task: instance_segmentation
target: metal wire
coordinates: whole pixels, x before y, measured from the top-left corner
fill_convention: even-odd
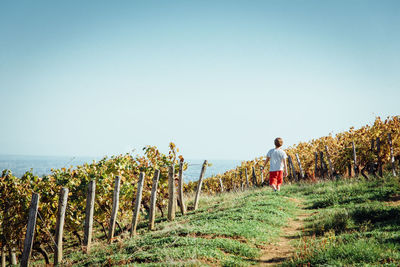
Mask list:
[[[67,204],[66,211],[67,214],[69,212],[72,216],[73,214],[73,212]],[[88,239],[88,237],[85,232],[84,230],[83,232],[84,240],[85,238]]]
[[[72,157],[66,164],[65,162],[64,168],[68,167],[66,166],[68,165],[73,161],[77,158],[76,157]]]
[[[51,234],[46,226],[47,225],[43,225],[46,227],[44,227],[47,233],[53,242],[57,249],[58,249],[58,247],[56,243]],[[39,209],[38,211],[38,215],[41,220],[43,223],[45,222],[40,214]],[[51,245],[50,247],[51,247],[53,251],[54,253],[54,249]]]

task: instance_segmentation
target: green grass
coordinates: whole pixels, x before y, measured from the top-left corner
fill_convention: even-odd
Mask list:
[[[307,208],[317,213],[310,217],[306,225],[308,229],[308,236],[303,237],[296,245],[297,251],[295,256],[283,265],[288,266],[300,266],[305,265],[322,266],[400,266],[400,206],[394,203],[390,204],[392,197],[400,195],[400,184],[397,178],[386,176],[385,178],[372,181],[366,181],[362,179],[320,183],[311,185],[294,185],[289,188],[287,193],[305,197]]]
[[[215,196],[201,196],[200,209],[195,212],[191,211],[183,217],[178,211],[176,221],[170,222],[163,218],[157,218],[155,231],[148,232],[147,223],[143,216],[139,225],[138,234],[135,238],[129,238],[128,232],[118,236],[114,243],[108,244],[104,241],[95,243],[90,256],[78,251],[67,253],[64,264],[78,266],[108,266],[113,265],[130,266],[246,266],[257,264],[262,252],[262,248],[284,234],[280,231],[287,223],[289,218],[295,218],[301,209],[290,198],[296,198],[302,200],[303,209],[301,213],[313,214],[305,220],[306,231],[299,238],[292,241],[296,251],[293,257],[284,262],[283,266],[400,266],[400,201],[400,184],[398,178],[387,177],[368,181],[361,179],[346,179],[332,182],[304,183],[284,186],[281,193],[273,193],[269,188],[265,188],[236,193],[226,193]]]
[[[123,265],[163,266],[167,265],[186,266],[211,265],[234,266],[247,266],[254,263],[260,257],[261,247],[279,236],[281,227],[285,225],[288,219],[294,216],[297,208],[295,204],[282,195],[272,192],[267,188],[252,190],[241,193],[228,193],[212,197],[204,196],[200,203],[200,209],[195,212],[190,212],[184,216],[178,216],[174,222],[162,221],[156,224],[157,230],[149,233],[146,228],[146,223],[140,224],[141,228],[137,237],[133,238],[126,237],[113,244],[98,243],[93,249],[89,257],[79,251],[66,256],[66,264],[77,266],[94,266]]]

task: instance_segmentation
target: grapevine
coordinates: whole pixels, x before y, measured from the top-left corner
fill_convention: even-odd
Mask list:
[[[20,178],[14,176],[9,170],[3,171],[0,180],[0,191],[2,196],[0,200],[0,238],[1,246],[15,247],[22,250],[25,231],[26,231],[27,214],[31,198],[33,192],[40,193],[39,214],[36,226],[34,249],[42,254],[48,262],[48,252],[53,251],[57,209],[60,189],[66,186],[69,190],[68,205],[65,224],[65,231],[75,236],[77,244],[81,244],[83,238],[82,233],[86,202],[86,190],[88,183],[92,180],[96,180],[96,195],[94,215],[95,221],[102,230],[108,229],[109,220],[112,207],[113,184],[116,175],[121,176],[120,202],[118,222],[127,222],[131,219],[137,184],[140,172],[145,172],[145,178],[142,203],[145,209],[149,208],[149,202],[152,183],[152,177],[156,169],[160,169],[160,177],[158,191],[157,206],[162,213],[166,207],[168,175],[168,167],[172,165],[178,168],[177,159],[183,159],[182,155],[177,156],[178,150],[174,143],[170,143],[168,155],[163,154],[155,146],[146,146],[143,150],[144,156],[127,154],[103,158],[97,162],[88,163],[72,168],[52,169],[51,174],[39,177],[28,171]],[[187,168],[186,162],[183,170]]]

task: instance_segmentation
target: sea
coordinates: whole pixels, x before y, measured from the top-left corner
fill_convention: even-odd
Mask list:
[[[77,157],[55,156],[34,156],[12,155],[0,155],[0,171],[7,169],[11,170],[14,176],[20,177],[27,171],[31,170],[36,175],[41,176],[50,174],[52,168],[54,169],[67,168],[71,166],[78,166],[87,163],[91,163],[94,161],[100,160],[102,158],[90,157]],[[212,165],[206,168],[205,178],[218,174],[224,173],[226,171],[234,168],[240,164],[241,160],[207,160]],[[188,168],[183,174],[185,183],[198,180],[204,160],[200,159],[185,159],[188,164]]]

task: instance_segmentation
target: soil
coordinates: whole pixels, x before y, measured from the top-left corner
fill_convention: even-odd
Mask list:
[[[389,206],[394,206],[396,207],[400,205],[400,195],[393,195],[395,196],[392,196],[388,199],[389,200],[384,203]]]
[[[263,249],[261,259],[260,257],[258,266],[274,266],[278,265],[282,263],[294,255],[295,249],[292,244],[299,240],[304,230],[304,220],[311,215],[304,210],[302,210],[293,220],[293,218],[288,221],[287,226],[282,229],[282,235],[276,241],[265,246]],[[296,203],[299,207],[303,208],[301,201],[297,199],[289,198],[292,201]]]

